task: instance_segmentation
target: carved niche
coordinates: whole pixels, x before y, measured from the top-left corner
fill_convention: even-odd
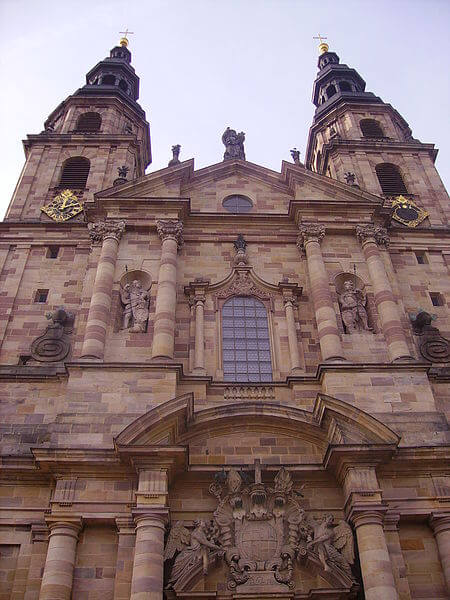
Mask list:
[[[186,590],[195,573],[201,571],[205,576],[210,565],[216,561],[223,560],[227,566],[228,575],[227,588],[242,593],[268,593],[287,592],[294,588],[293,574],[296,563],[305,563],[308,559],[325,571],[331,571],[341,587],[354,590],[356,585],[350,568],[354,560],[353,533],[350,527],[344,520],[335,525],[333,515],[328,515],[319,520],[306,514],[301,505],[302,494],[295,489],[290,473],[283,467],[278,471],[272,486],[262,482],[260,462],[256,460],[254,482],[248,473],[233,469],[217,473],[214,482],[210,486],[210,492],[217,499],[218,504],[211,521],[196,520],[192,531],[187,524],[179,521],[172,526],[166,546],[165,560],[172,560],[167,588],[176,592]]]

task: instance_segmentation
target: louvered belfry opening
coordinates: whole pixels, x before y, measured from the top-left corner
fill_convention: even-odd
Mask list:
[[[379,122],[373,119],[362,119],[360,122],[360,126],[362,133],[365,138],[380,138],[384,137],[384,133]]]
[[[376,166],[376,173],[384,195],[393,196],[408,193],[399,170],[397,166],[389,163],[383,163]]]
[[[67,160],[64,164],[59,187],[64,188],[77,189],[81,189],[85,188],[90,168],[90,162],[88,159],[81,157],[75,157]]]
[[[89,112],[81,114],[78,120],[76,127],[76,131],[81,132],[95,132],[100,130],[102,120],[100,114],[95,112]]]

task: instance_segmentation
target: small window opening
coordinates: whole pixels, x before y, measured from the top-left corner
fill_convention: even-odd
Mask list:
[[[39,303],[46,303],[47,301],[49,290],[47,289],[40,289],[36,291],[34,299],[34,302]]]
[[[389,196],[394,196],[408,193],[400,172],[396,165],[389,163],[382,163],[375,167],[376,172],[383,194]]]
[[[380,138],[384,137],[384,133],[381,126],[379,122],[373,119],[362,119],[360,122],[360,127],[364,138]]]
[[[116,83],[116,77],[113,75],[104,75],[102,79],[102,84],[105,85],[115,85]]]
[[[101,126],[101,117],[99,113],[93,112],[88,112],[80,115],[78,119],[76,127],[76,131],[83,132],[92,132],[99,131]]]
[[[438,306],[444,306],[444,299],[441,293],[437,292],[429,292],[430,298],[433,306],[437,307]]]
[[[81,189],[85,188],[90,168],[90,161],[83,157],[74,157],[69,159],[64,163],[60,183],[60,188]]]
[[[47,250],[47,252],[46,257],[50,259],[55,259],[58,257],[59,251],[60,250],[59,246],[49,246]]]
[[[326,94],[328,99],[335,95],[337,93],[336,88],[334,85],[331,85],[326,88]]]
[[[20,355],[19,357],[18,364],[21,365],[25,365],[30,361],[32,357],[29,355]]]
[[[426,253],[423,251],[414,251],[415,256],[418,264],[428,264],[428,259],[427,261]]]
[[[241,195],[236,194],[227,197],[223,200],[222,204],[225,209],[229,212],[238,214],[239,213],[245,213],[250,212],[253,206],[252,201],[248,197]]]
[[[129,91],[128,90],[128,85],[126,81],[122,79],[119,83],[119,88],[125,92]]]

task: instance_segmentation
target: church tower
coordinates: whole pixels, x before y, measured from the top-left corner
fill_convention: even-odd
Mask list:
[[[322,41],[319,47],[318,73],[313,86],[313,102],[316,108],[309,136],[306,155],[306,166],[313,171],[344,182],[359,186],[365,191],[392,199],[401,195],[421,211],[422,217],[427,213],[428,219],[424,224],[431,226],[447,224],[450,214],[448,196],[434,164],[438,153],[433,144],[424,143],[414,138],[408,124],[398,111],[373,93],[366,91],[366,83],[355,69],[341,63],[338,54],[330,51],[327,44]],[[404,226],[409,224],[415,219],[412,211],[409,216],[405,211]]]
[[[24,143],[26,162],[6,215],[6,220],[47,221],[51,218],[41,209],[53,201],[62,190],[70,189],[82,203],[91,202],[95,193],[125,179],[134,179],[143,175],[147,166],[151,161],[150,134],[144,111],[137,102],[139,95],[139,78],[131,64],[131,53],[128,48],[128,38],[122,37],[119,45],[110,50],[110,56],[101,61],[86,74],[86,84],[58,105],[46,120],[43,131],[38,134],[28,135]]]

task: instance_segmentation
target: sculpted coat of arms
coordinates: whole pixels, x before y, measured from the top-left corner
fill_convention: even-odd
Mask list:
[[[335,524],[333,515],[328,515],[319,520],[306,514],[301,505],[301,493],[294,486],[290,473],[283,466],[278,472],[272,485],[262,483],[260,466],[256,464],[254,483],[248,473],[233,469],[217,473],[209,491],[218,499],[218,505],[210,522],[198,520],[190,530],[183,521],[175,523],[170,531],[165,552],[165,560],[173,560],[167,587],[181,590],[191,577],[194,570],[200,567],[205,575],[211,562],[224,559],[228,567],[228,589],[245,591],[249,587],[260,589],[275,586],[287,590],[294,588],[293,575],[295,562],[304,562],[309,555],[326,571],[334,570],[351,584],[354,580],[351,571],[354,556],[353,535],[350,526],[344,521]]]

